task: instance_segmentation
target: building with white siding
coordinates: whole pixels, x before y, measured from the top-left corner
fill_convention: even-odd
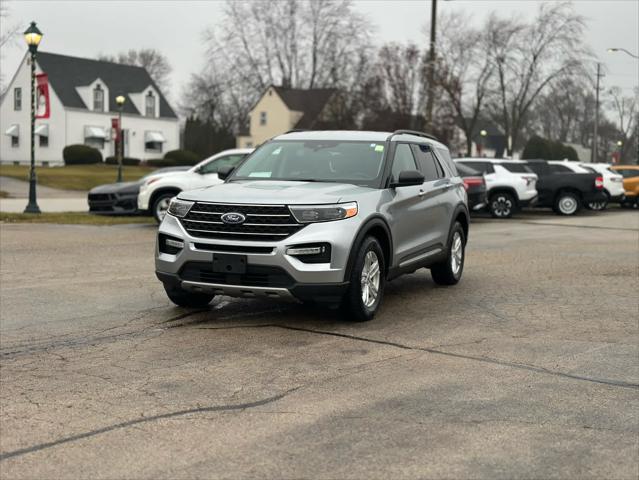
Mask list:
[[[115,155],[116,144],[111,126],[113,118],[117,118],[118,114],[115,98],[119,95],[124,95],[126,99],[123,109],[122,122],[125,156],[142,159],[160,158],[168,151],[179,148],[179,128],[177,116],[162,93],[144,68],[108,62],[49,53],[39,52],[36,57],[36,73],[47,73],[49,82],[50,118],[36,120],[35,158],[38,165],[54,165],[63,163],[62,151],[65,146],[73,144],[86,144],[99,149],[104,158]],[[0,163],[25,164],[30,162],[30,58],[26,54],[0,103]]]

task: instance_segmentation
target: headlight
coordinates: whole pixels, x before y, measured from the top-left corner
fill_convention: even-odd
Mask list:
[[[331,205],[290,206],[290,210],[297,221],[301,223],[305,223],[322,222],[338,220],[349,218],[358,214],[358,207],[356,202],[350,202]]]
[[[175,198],[173,198],[169,206],[168,213],[174,216],[179,217],[184,217],[188,213],[190,209],[194,204],[194,202],[182,200]]]

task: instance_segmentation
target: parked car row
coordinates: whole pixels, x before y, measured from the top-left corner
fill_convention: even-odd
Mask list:
[[[626,206],[636,206],[639,192],[639,166],[611,166],[607,164],[594,164],[563,161],[527,160],[528,161],[479,158],[460,158],[455,160],[462,176],[483,175],[486,187],[486,200],[476,200],[474,210],[481,210],[484,203],[494,218],[509,218],[518,210],[525,207],[551,208],[559,215],[574,215],[584,207],[594,210],[604,210],[610,202],[616,202]],[[624,172],[623,176],[617,172]]]
[[[518,210],[528,207],[550,208],[561,215],[574,215],[584,207],[598,211],[604,210],[611,202],[634,207],[638,206],[639,190],[639,166],[612,166],[602,163],[581,163],[572,161],[518,160],[479,158],[458,158],[455,162],[468,196],[469,209],[476,212],[486,209],[496,218],[509,218]],[[191,167],[170,167],[156,170],[136,182],[115,183],[96,187],[89,192],[88,200],[91,213],[112,215],[123,214],[150,214],[160,223],[166,213],[171,199],[182,191],[211,186],[222,182],[217,173],[221,167],[238,165],[253,149],[231,149],[216,154]]]

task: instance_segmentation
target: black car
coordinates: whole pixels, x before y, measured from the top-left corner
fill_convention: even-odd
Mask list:
[[[592,202],[597,202],[607,200],[603,188],[603,178],[600,174],[590,173],[576,173],[564,166],[551,163],[544,160],[527,160],[526,164],[538,177],[536,187],[539,195],[536,207],[552,208],[557,214],[566,215],[574,215],[585,205]]]
[[[183,171],[187,170],[192,167],[186,166],[179,166],[175,167],[168,167],[157,169],[138,180],[133,182],[124,182],[102,185],[95,187],[89,191],[88,195],[89,213],[107,215],[128,215],[138,213],[137,204],[137,199],[140,186],[145,180],[151,176],[163,173]]]
[[[462,178],[468,197],[468,206],[470,211],[479,211],[487,205],[487,192],[486,183],[483,174],[465,165],[457,163],[456,166],[459,173]]]

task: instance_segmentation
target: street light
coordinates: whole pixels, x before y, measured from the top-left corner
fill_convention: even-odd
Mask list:
[[[481,140],[480,146],[481,146],[480,156],[484,155],[483,150],[484,152],[485,142],[485,138],[487,135],[487,131],[484,129],[483,128],[480,132]]]
[[[115,99],[116,103],[118,107],[118,131],[117,135],[118,143],[117,147],[118,151],[117,153],[118,157],[118,164],[117,183],[122,182],[122,174],[123,152],[122,120],[122,112],[124,104],[126,100],[123,95],[118,95]]]
[[[43,36],[42,32],[38,29],[35,22],[31,22],[27,30],[23,33],[30,53],[31,71],[31,112],[30,123],[31,127],[30,138],[31,142],[30,149],[29,197],[28,203],[24,211],[26,213],[41,213],[36,198],[36,183],[35,160],[35,117],[36,113],[35,98],[35,89],[36,67],[35,60],[37,49]]]
[[[617,47],[613,47],[615,48],[608,48],[608,52],[610,53],[617,52],[621,51],[636,59],[639,59],[639,56],[638,56],[623,48]]]

